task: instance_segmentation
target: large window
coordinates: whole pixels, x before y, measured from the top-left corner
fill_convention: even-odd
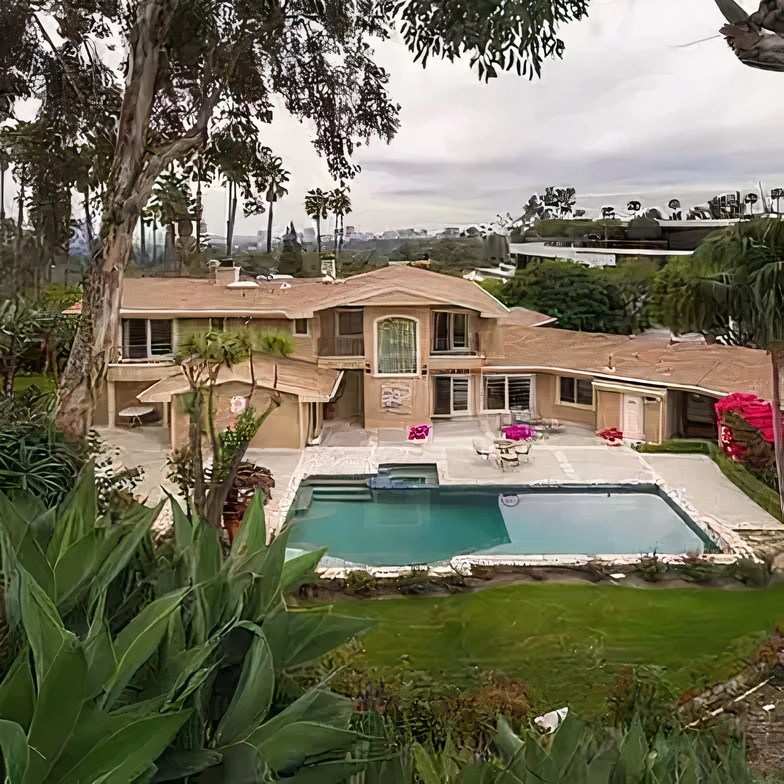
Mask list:
[[[593,387],[591,379],[581,379],[569,377],[560,377],[559,384],[559,399],[561,403],[589,406],[593,406]]]
[[[469,347],[469,328],[468,313],[438,311],[433,314],[433,339],[432,352],[456,351],[467,351]]]
[[[469,412],[469,376],[435,376],[434,381],[434,415],[443,415],[464,414]]]
[[[342,310],[337,312],[337,336],[342,337],[362,337],[363,333],[363,310]]]
[[[484,411],[531,410],[533,406],[532,380],[530,376],[487,375],[483,376],[482,400],[482,407]]]
[[[173,353],[172,336],[172,321],[163,319],[123,319],[123,358],[140,359],[169,356]]]
[[[418,372],[418,323],[414,319],[402,317],[390,317],[381,319],[376,322],[377,340],[377,373],[383,375],[412,375]]]

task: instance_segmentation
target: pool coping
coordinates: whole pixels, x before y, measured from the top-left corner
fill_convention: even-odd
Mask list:
[[[351,562],[326,556],[326,560],[342,561],[341,565],[319,565],[315,571],[323,579],[343,579],[352,572],[363,571],[377,578],[392,578],[410,574],[414,569],[434,575],[469,574],[473,567],[522,567],[583,566],[589,563],[598,563],[607,566],[632,566],[651,558],[652,554],[599,554],[591,556],[584,554],[506,555],[497,556],[477,554],[457,555],[444,562],[398,566],[377,566]],[[603,480],[573,482],[552,480],[514,483],[519,488],[565,488],[577,490],[604,487],[656,487],[664,499],[683,519],[685,524],[695,526],[719,549],[720,553],[703,553],[698,557],[702,560],[715,563],[732,563],[741,558],[761,562],[746,541],[728,526],[708,515],[701,514],[679,489],[671,487],[659,476],[652,479],[635,479],[610,482]],[[277,532],[284,526],[300,486],[307,479],[330,474],[307,474],[301,458],[279,505]],[[439,486],[510,486],[501,483],[455,479],[447,475],[445,462],[437,459],[416,461],[436,466]],[[677,564],[695,560],[693,554],[673,555],[655,555],[661,563]],[[386,462],[377,462],[370,457],[366,463],[369,475],[377,474],[380,465],[390,465]]]

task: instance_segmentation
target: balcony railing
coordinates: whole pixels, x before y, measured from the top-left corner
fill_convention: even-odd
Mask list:
[[[363,357],[365,353],[364,346],[364,338],[361,336],[337,336],[339,337],[319,338],[319,355],[326,357]]]

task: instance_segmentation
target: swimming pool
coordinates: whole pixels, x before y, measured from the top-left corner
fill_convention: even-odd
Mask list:
[[[378,566],[402,566],[446,561],[458,555],[514,556],[566,554],[587,556],[656,554],[665,555],[697,554],[719,551],[702,530],[655,485],[583,487],[499,487],[406,485],[392,488],[368,486],[368,478],[346,477],[344,481],[314,477],[303,483],[289,517],[292,526],[288,547],[301,550],[328,547],[328,556],[351,563]]]

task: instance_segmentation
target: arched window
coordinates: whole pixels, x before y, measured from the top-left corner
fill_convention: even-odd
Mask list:
[[[416,319],[398,316],[381,318],[376,323],[377,371],[379,375],[415,375],[418,371],[418,323]]]

